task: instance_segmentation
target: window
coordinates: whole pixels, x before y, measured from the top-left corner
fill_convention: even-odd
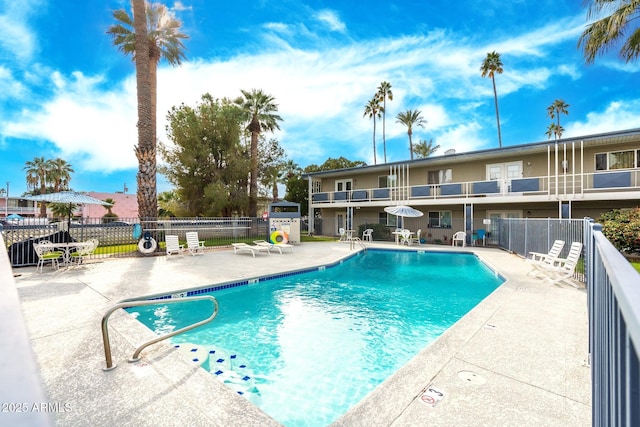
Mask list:
[[[595,165],[596,171],[601,171],[623,169],[637,168],[640,167],[640,150],[626,150],[628,151],[623,151],[603,153],[597,153],[595,156]]]
[[[390,214],[385,213],[387,212],[379,212],[379,224],[383,224],[384,225],[393,227],[397,226],[397,216]]]
[[[350,191],[352,188],[352,179],[345,179],[343,180],[336,180],[335,183],[335,191]]]
[[[387,188],[394,187],[396,184],[396,175],[387,175],[383,176],[379,176],[378,179],[378,188]]]
[[[312,183],[312,193],[318,193],[322,192],[322,182],[320,181],[314,180]]]
[[[428,222],[429,220],[428,226],[431,228],[451,228],[451,211],[428,211]]]
[[[437,184],[448,183],[452,182],[452,169],[443,169],[445,170],[428,171],[428,184],[433,184],[431,185]]]

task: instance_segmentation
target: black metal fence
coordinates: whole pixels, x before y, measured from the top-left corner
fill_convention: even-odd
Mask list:
[[[182,243],[186,241],[185,232],[196,231],[200,240],[204,240],[206,247],[220,247],[229,246],[233,242],[249,242],[260,239],[268,239],[268,219],[239,217],[237,218],[185,218],[144,220],[120,218],[116,221],[105,222],[102,218],[96,219],[84,219],[80,222],[60,222],[48,224],[3,225],[2,232],[12,266],[17,267],[37,264],[37,259],[33,247],[34,243],[44,240],[55,242],[98,240],[99,246],[89,258],[143,256],[142,252],[139,248],[140,242],[146,236],[154,240],[154,251],[144,255],[150,255],[164,253],[165,235],[177,235]]]

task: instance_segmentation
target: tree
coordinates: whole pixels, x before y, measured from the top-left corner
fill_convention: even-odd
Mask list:
[[[175,191],[166,191],[158,194],[158,203],[159,207],[158,212],[158,216],[163,217],[175,217],[177,212],[181,211],[181,204],[178,196]]]
[[[308,165],[304,170],[305,173],[315,172],[329,170],[334,170],[352,168],[368,165],[362,161],[351,161],[342,156],[336,159],[334,158],[328,158],[323,164],[319,166],[314,164]]]
[[[272,139],[262,145],[259,153],[260,161],[259,174],[261,178],[260,181],[263,186],[267,187],[269,191],[271,191],[273,201],[277,201],[279,198],[279,191],[278,184],[283,183],[284,181],[284,160],[285,154],[283,150],[276,139]]]
[[[240,139],[243,129],[243,111],[234,103],[227,99],[218,100],[206,93],[195,107],[187,106],[183,104],[178,107],[173,106],[167,115],[167,135],[173,146],[159,144],[160,154],[165,164],[158,169],[175,188],[176,196],[173,203],[168,210],[190,216],[231,216],[235,214],[246,215],[249,202],[246,190],[249,176],[249,156]],[[184,202],[179,204],[175,200]]]
[[[26,161],[24,169],[26,172],[26,179],[27,187],[32,189],[35,191],[39,186],[39,194],[46,194],[47,190],[48,176],[52,164],[52,160],[47,160],[43,157],[37,157],[30,161]],[[40,202],[40,217],[45,218],[46,216],[46,202]]]
[[[417,158],[424,158],[428,157],[440,148],[440,145],[433,145],[433,141],[432,139],[428,141],[421,140],[413,149],[415,154]]]
[[[363,117],[373,118],[373,144],[374,164],[377,164],[376,149],[376,141],[375,137],[376,129],[376,117],[381,119],[381,107],[379,103],[379,98],[375,95],[365,106]]]
[[[73,167],[64,160],[60,158],[56,158],[50,162],[50,172],[49,170],[50,179],[53,184],[54,192],[58,192],[62,190],[67,190],[70,182],[71,176],[70,174],[74,172]]]
[[[401,123],[407,127],[407,132],[409,140],[410,154],[411,161],[413,160],[414,152],[414,148],[412,142],[412,135],[414,127],[420,127],[424,128],[424,124],[428,122],[421,116],[421,110],[413,110],[409,109],[408,111],[402,112],[397,115],[397,122]]]
[[[583,47],[586,64],[591,64],[595,61],[595,57],[605,53],[619,43],[626,37],[618,53],[619,57],[627,63],[638,58],[640,51],[640,29],[636,24],[634,28],[628,28],[631,21],[636,21],[640,12],[640,3],[636,0],[593,0],[588,10],[587,19],[597,18],[602,15],[603,11],[613,11],[590,24],[579,38],[578,47]]]
[[[619,251],[627,253],[635,253],[640,252],[640,208],[633,208],[631,209],[615,209],[609,212],[602,214],[598,221],[602,226],[602,232],[607,238]]]
[[[554,136],[556,141],[559,139],[564,131],[564,127],[560,126],[555,123],[551,123],[547,129],[545,133],[548,137],[549,139],[553,136]]]
[[[552,120],[557,119],[557,123],[552,123],[548,128],[546,133],[549,138],[554,134],[556,140],[560,139],[565,129],[560,125],[560,114],[568,115],[568,109],[569,105],[564,100],[560,99],[556,99],[547,109],[547,114]]]
[[[500,58],[500,54],[494,51],[489,53],[488,53],[480,69],[482,77],[490,77],[492,81],[494,94],[495,105],[497,125],[498,133],[499,147],[502,147],[501,133],[500,126],[498,102],[495,80],[495,73],[502,74],[503,70],[503,65]]]
[[[258,171],[258,139],[261,133],[265,131],[273,131],[280,128],[278,122],[283,120],[280,116],[276,114],[278,109],[275,99],[270,95],[265,94],[262,90],[253,89],[250,91],[241,90],[242,96],[235,101],[241,108],[244,114],[245,122],[248,123],[247,128],[251,135],[250,152],[251,165],[250,170],[249,201],[249,216],[253,217],[257,216]]]
[[[383,122],[383,141],[384,159],[384,163],[387,163],[386,152],[386,132],[385,128],[386,118],[386,101],[388,98],[391,102],[393,99],[393,94],[391,90],[391,84],[385,81],[383,81],[377,89],[378,90],[376,95],[378,96],[379,100],[383,102],[383,105],[381,109]]]
[[[136,65],[136,78],[138,97],[138,145],[134,148],[139,164],[139,170],[137,175],[139,212],[142,218],[152,218],[157,216],[156,161],[156,109],[157,67],[160,59],[164,58],[172,65],[179,65],[184,57],[184,46],[182,42],[187,36],[179,32],[181,25],[168,11],[166,6],[156,3],[150,4],[140,0],[132,0],[133,10],[133,19],[122,9],[114,11],[113,15],[118,23],[110,27],[107,32],[112,36],[114,45],[126,55],[132,55]]]

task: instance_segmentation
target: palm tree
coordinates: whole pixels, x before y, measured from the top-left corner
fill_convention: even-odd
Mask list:
[[[619,57],[627,63],[637,58],[640,52],[640,28],[636,26],[627,29],[629,22],[636,20],[640,12],[640,3],[636,0],[594,0],[590,6],[587,15],[587,20],[596,17],[604,11],[613,10],[610,14],[588,25],[586,29],[580,37],[578,43],[578,47],[583,46],[585,59],[587,64],[592,64],[598,54],[604,54],[628,34],[628,38],[624,42],[619,52]]]
[[[114,11],[113,16],[118,22],[106,31],[112,36],[114,45],[126,55],[132,55],[136,65],[136,77],[138,93],[138,144],[135,150],[139,165],[137,180],[138,188],[138,199],[140,216],[144,218],[152,218],[157,216],[156,161],[156,139],[157,67],[160,59],[164,58],[172,65],[179,65],[184,58],[184,46],[181,40],[189,37],[179,32],[182,23],[172,16],[164,5],[156,3],[150,4],[141,0],[132,0],[133,10],[133,20],[124,9]]]
[[[433,145],[433,141],[432,139],[428,141],[421,140],[417,143],[413,149],[415,154],[417,158],[424,158],[428,157],[440,148],[440,145]]]
[[[384,163],[387,163],[386,154],[386,133],[385,129],[386,115],[386,99],[393,100],[393,94],[391,90],[391,84],[385,81],[383,81],[377,89],[378,91],[376,95],[383,103],[382,110],[381,108],[383,123],[383,143],[384,159]]]
[[[545,133],[548,137],[550,139],[552,135],[555,136],[556,141],[561,138],[563,131],[564,133],[564,128],[558,124],[554,123],[551,123],[547,129]]]
[[[562,134],[564,130],[560,124],[560,114],[568,115],[568,109],[569,105],[564,100],[560,99],[556,99],[547,109],[547,114],[552,120],[557,118],[557,123],[552,123],[549,127],[547,133],[550,139],[552,133],[556,135],[556,140],[561,138]]]
[[[277,113],[278,108],[274,98],[270,95],[265,94],[262,90],[253,89],[250,91],[240,90],[243,96],[235,101],[243,111],[246,120],[248,124],[247,129],[251,134],[250,151],[250,158],[251,162],[250,171],[249,206],[249,216],[253,217],[257,217],[258,172],[258,139],[261,132],[266,131],[273,131],[280,128],[278,122],[284,120]]]
[[[502,147],[500,124],[499,115],[498,101],[495,80],[495,73],[502,74],[503,70],[503,65],[500,58],[500,54],[494,51],[489,53],[488,53],[480,69],[482,77],[490,77],[492,81],[494,94],[496,114],[498,134],[499,143],[499,147]]]
[[[376,132],[376,117],[379,118],[381,117],[381,107],[379,103],[379,98],[375,95],[365,106],[365,108],[363,117],[369,116],[369,118],[373,118],[373,147],[374,161],[374,165],[377,164],[376,149],[375,130]]]
[[[36,157],[31,161],[27,161],[23,169],[26,170],[26,182],[28,187],[34,190],[39,187],[40,191],[39,194],[44,194],[48,191],[46,187],[50,178],[49,173],[51,169],[52,160],[47,160],[43,157]],[[40,202],[40,217],[45,218],[46,216],[46,202]]]
[[[402,112],[397,115],[397,122],[402,124],[407,127],[407,132],[409,139],[410,153],[410,157],[412,161],[414,157],[414,148],[412,142],[412,135],[414,127],[420,127],[424,128],[424,126],[427,122],[421,115],[421,110],[413,110],[409,109],[408,111]]]
[[[67,190],[68,188],[71,177],[71,175],[74,171],[70,164],[69,164],[64,160],[60,158],[57,158],[51,161],[50,170],[50,179],[53,184],[54,192],[57,192],[63,190]]]

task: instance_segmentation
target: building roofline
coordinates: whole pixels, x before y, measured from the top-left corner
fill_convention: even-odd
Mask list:
[[[556,145],[556,143],[561,144],[584,142],[587,146],[602,143],[612,143],[622,139],[620,142],[625,142],[630,137],[640,137],[640,128],[565,138],[556,141],[544,141],[515,145],[499,148],[492,148],[459,153],[446,154],[419,159],[398,161],[381,164],[306,173],[302,174],[303,179],[315,176],[321,176],[344,175],[345,173],[358,174],[377,171],[386,171],[392,166],[408,164],[416,165],[425,164],[434,164],[456,162],[466,159],[472,159],[489,158],[507,155],[516,152],[520,154],[546,151],[547,147]]]

